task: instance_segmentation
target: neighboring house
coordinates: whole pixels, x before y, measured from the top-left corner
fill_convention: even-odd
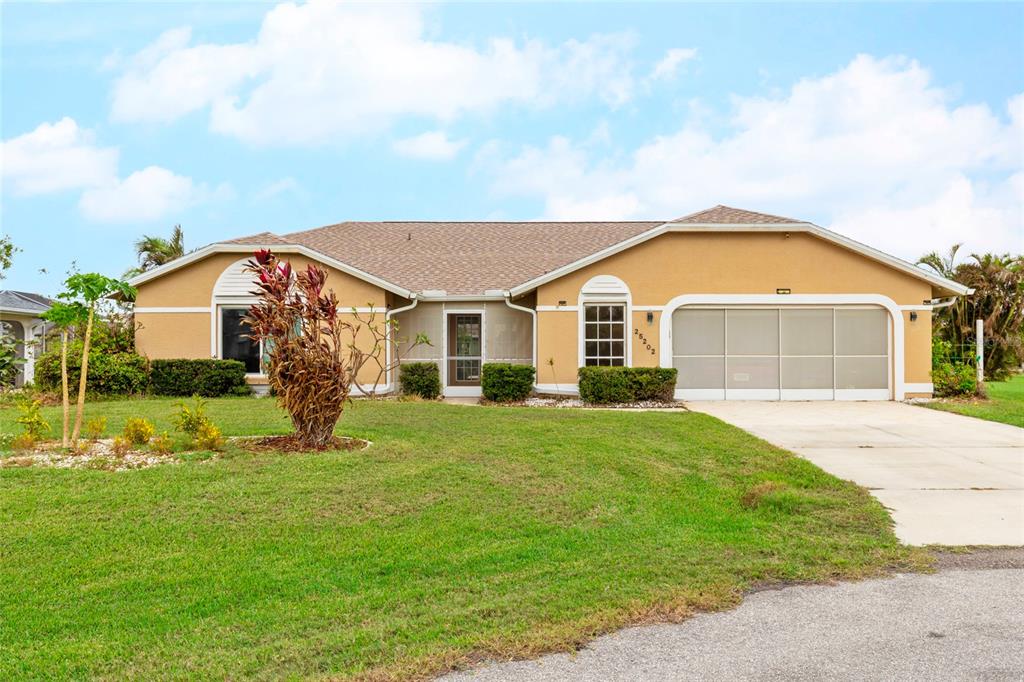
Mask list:
[[[26,360],[16,377],[15,386],[21,386],[34,380],[35,359],[45,351],[47,323],[39,316],[50,308],[54,301],[42,295],[10,290],[0,290],[0,331],[9,334],[15,339],[18,356]]]
[[[968,288],[812,224],[787,218],[719,206],[671,221],[593,222],[348,222],[285,235],[263,234],[212,244],[131,280],[139,288],[136,309],[138,351],[154,358],[203,357],[237,358],[248,364],[253,384],[262,382],[260,349],[248,339],[240,320],[253,301],[251,281],[242,266],[256,248],[271,248],[300,267],[313,260],[325,266],[342,306],[366,311],[371,305],[399,321],[403,338],[425,332],[434,343],[401,355],[406,360],[438,362],[446,396],[479,395],[481,363],[494,361],[535,364],[538,391],[569,394],[577,391],[577,368],[585,364],[678,367],[677,397],[687,399],[898,399],[931,395],[930,354],[932,309],[942,298],[972,293]]]

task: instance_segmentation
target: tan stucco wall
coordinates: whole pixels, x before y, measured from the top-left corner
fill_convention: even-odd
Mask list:
[[[224,270],[234,263],[249,257],[244,253],[222,253],[213,255],[140,285],[136,302],[136,307],[190,307],[210,305],[214,285]],[[379,287],[320,263],[328,273],[326,288],[334,290],[342,306],[348,307],[373,305],[379,307],[385,306],[385,291]],[[283,258],[291,262],[294,269],[304,269],[312,260],[300,255],[282,254]]]
[[[931,355],[932,315],[931,311],[917,311],[917,321],[910,321],[910,311],[903,311],[904,321],[905,377],[906,383],[931,383]]]
[[[136,318],[139,328],[135,336],[138,352],[151,358],[212,358],[210,313],[192,312],[161,312],[157,313],[137,312]],[[239,260],[247,257],[245,253],[215,254],[214,255],[139,286],[135,308],[207,307],[211,305],[213,287],[224,270]],[[383,325],[384,317],[385,293],[383,289],[347,274],[321,264],[328,272],[326,288],[334,290],[342,308],[373,306],[380,308],[375,322]],[[304,268],[312,261],[301,255],[283,254],[295,269]],[[359,377],[360,381],[370,381],[377,375],[376,368],[369,363],[360,370]],[[364,328],[358,337],[357,345],[365,350],[373,347],[370,336]]]
[[[919,304],[933,295],[930,284],[837,245],[803,233],[686,233],[666,234],[588,266],[538,288],[538,306],[577,305],[582,286],[596,275],[613,275],[623,280],[631,291],[633,306],[662,306],[680,294],[775,294],[778,288],[789,288],[792,294],[882,294],[900,305]],[[542,383],[575,384],[578,361],[578,331],[576,311],[538,312],[538,353]],[[920,311],[918,321],[909,323],[909,313],[905,313],[905,382],[930,382],[930,314]],[[660,354],[659,313],[655,313],[655,324],[646,324],[646,311],[634,311],[631,334],[638,330],[647,335],[652,346]],[[633,366],[657,365],[658,355],[651,356],[633,334]],[[545,366],[548,358],[555,358],[556,372]]]
[[[153,359],[189,358],[194,359],[211,357],[211,330],[209,313],[136,313],[135,318],[137,326],[136,337],[136,348],[139,353]]]

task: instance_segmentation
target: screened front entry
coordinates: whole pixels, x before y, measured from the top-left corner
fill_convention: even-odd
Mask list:
[[[477,314],[450,313],[448,317],[448,350],[447,385],[452,386],[479,386],[482,360],[482,316]]]
[[[673,365],[678,371],[677,387],[683,399],[700,400],[745,399],[768,400],[885,400],[890,398],[890,335],[888,311],[877,307],[756,307],[740,308],[682,307],[672,314]]]

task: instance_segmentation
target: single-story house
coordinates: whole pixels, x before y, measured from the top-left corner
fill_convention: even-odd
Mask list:
[[[0,332],[11,336],[14,340],[17,355],[25,360],[15,380],[15,387],[34,381],[35,358],[46,351],[46,332],[49,325],[39,317],[53,305],[53,299],[33,293],[9,290],[0,290]]]
[[[403,360],[437,362],[446,396],[479,396],[482,362],[530,363],[536,367],[538,392],[571,394],[577,391],[577,367],[588,365],[676,367],[678,399],[883,400],[930,396],[932,310],[971,289],[809,222],[721,206],[668,221],[562,222],[348,222],[282,235],[268,232],[212,244],[136,277],[137,349],[152,358],[237,358],[246,363],[254,384],[262,382],[260,348],[248,339],[241,320],[253,300],[251,279],[242,267],[256,249],[269,248],[301,267],[313,260],[325,267],[342,307],[366,311],[372,306],[399,322],[402,338],[424,332],[433,342],[402,354]],[[379,390],[391,390],[397,379],[391,375]]]

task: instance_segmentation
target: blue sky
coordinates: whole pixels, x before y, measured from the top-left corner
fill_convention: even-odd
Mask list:
[[[132,242],[143,234],[168,234],[175,223],[183,224],[188,247],[265,230],[282,233],[349,219],[668,219],[720,203],[807,219],[908,259],[961,240],[972,250],[1022,250],[1024,234],[1024,4],[732,4],[724,5],[550,4],[353,5],[313,4],[3,4],[2,10],[2,228],[22,250],[4,286],[54,294],[70,265],[117,275],[133,265]]]

